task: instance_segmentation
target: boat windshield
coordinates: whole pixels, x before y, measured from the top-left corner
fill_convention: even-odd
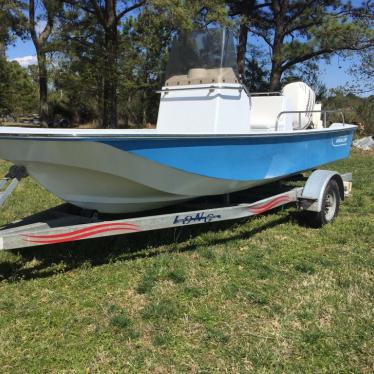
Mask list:
[[[167,85],[180,84],[195,84],[217,82],[238,83],[238,76],[236,56],[236,49],[234,43],[233,33],[225,28],[203,30],[186,34],[182,34],[174,40],[170,53],[169,60],[166,73]]]

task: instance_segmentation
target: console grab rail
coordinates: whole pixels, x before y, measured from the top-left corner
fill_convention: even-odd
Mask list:
[[[216,89],[227,89],[243,91],[243,89],[246,93],[247,91],[245,86],[240,84],[241,83],[234,83],[236,84],[232,86],[226,85],[222,85],[218,84],[204,85],[198,85],[187,87],[189,86],[182,87],[174,86],[168,87],[164,87],[163,89],[155,91],[156,93],[160,94],[164,93],[166,94],[173,91],[199,90],[208,89],[210,90],[208,91],[213,91]]]

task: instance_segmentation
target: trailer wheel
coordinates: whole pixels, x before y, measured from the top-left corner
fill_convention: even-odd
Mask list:
[[[338,214],[341,200],[340,196],[339,187],[336,181],[332,178],[327,185],[323,195],[322,208],[320,212],[308,212],[309,216],[309,223],[314,227],[321,227],[333,221]]]

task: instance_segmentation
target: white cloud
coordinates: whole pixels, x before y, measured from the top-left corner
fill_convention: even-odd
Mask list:
[[[31,56],[17,57],[10,60],[11,61],[16,61],[23,67],[28,67],[26,66],[37,64],[37,59],[36,55],[29,55]]]

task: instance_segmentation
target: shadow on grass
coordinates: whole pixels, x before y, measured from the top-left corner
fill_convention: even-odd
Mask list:
[[[215,237],[214,233],[230,229],[241,223],[246,222],[249,218],[223,222],[215,222],[207,224],[165,229],[119,236],[91,239],[69,243],[65,243],[20,249],[12,251],[17,257],[11,260],[0,262],[0,278],[11,282],[48,277],[57,273],[66,272],[85,265],[96,266],[112,262],[123,261],[130,261],[141,258],[153,257],[163,253],[184,252],[196,250],[200,245],[216,245],[239,239],[245,239],[279,224],[284,223],[290,220],[299,221],[298,213],[290,211],[287,216],[279,217],[259,227],[243,232],[234,232],[226,238]],[[283,192],[297,186],[307,178],[299,174],[282,181],[278,181],[262,186],[230,194],[231,203],[251,202]],[[192,206],[185,206],[185,211],[211,208],[215,206],[222,206],[222,196],[216,196],[199,198],[192,201]],[[6,225],[2,228],[8,228],[43,221],[42,217],[48,213],[53,219],[56,208],[27,217],[18,223]],[[57,208],[58,211],[77,215],[80,210],[76,207],[65,204]],[[214,235],[203,243],[193,239],[200,235],[208,232]],[[87,218],[82,217],[75,223],[86,223]],[[273,214],[283,208],[280,207],[264,214]],[[165,214],[176,208],[165,208]],[[136,217],[144,213],[139,213],[132,216]]]
[[[96,266],[118,261],[130,261],[142,258],[154,257],[164,253],[186,252],[196,250],[202,243],[189,242],[203,233],[217,233],[234,227],[241,223],[246,222],[248,218],[239,220],[194,226],[190,226],[139,233],[114,237],[99,238],[82,241],[35,247],[11,251],[18,256],[17,262],[0,262],[0,278],[12,282],[48,277],[57,273],[66,272],[80,267],[85,264]],[[229,241],[248,238],[267,229],[294,219],[295,214],[291,212],[286,216],[275,219],[259,227],[244,232],[236,233],[224,238],[214,238],[207,240],[206,244],[211,245],[223,244]],[[34,266],[26,266],[32,261],[36,261]]]

